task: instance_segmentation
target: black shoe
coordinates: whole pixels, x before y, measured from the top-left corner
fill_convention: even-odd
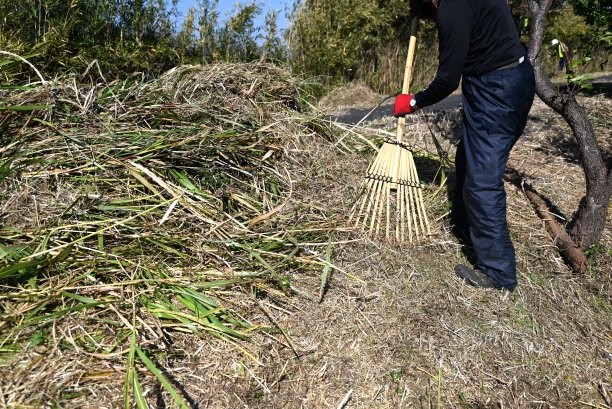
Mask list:
[[[455,268],[455,273],[468,284],[480,288],[491,288],[501,290],[513,291],[515,288],[506,288],[501,286],[484,273],[473,269],[462,264],[458,264]]]

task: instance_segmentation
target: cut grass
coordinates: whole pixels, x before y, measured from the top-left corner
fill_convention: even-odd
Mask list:
[[[273,210],[290,201],[291,180],[279,159],[287,160],[286,145],[300,144],[303,137],[334,138],[334,133],[304,106],[305,91],[288,72],[270,65],[254,63],[185,67],[173,70],[150,83],[124,81],[107,84],[97,78],[77,85],[68,79],[58,79],[46,85],[46,94],[37,84],[3,86],[0,90],[0,126],[6,142],[0,153],[1,212],[0,257],[0,348],[5,373],[9,373],[19,355],[35,351],[75,351],[88,361],[88,372],[123,361],[125,374],[124,407],[148,408],[151,402],[144,391],[151,382],[160,384],[179,407],[189,407],[152,358],[155,351],[172,349],[172,333],[188,333],[202,339],[216,338],[234,346],[234,352],[256,366],[262,364],[247,345],[252,333],[266,326],[251,321],[249,311],[253,296],[284,297],[292,291],[287,272],[320,271],[326,277],[334,267],[328,254],[326,260],[303,252],[304,244],[327,243],[334,225],[297,223]],[[10,392],[8,405],[46,405],[36,393]],[[151,376],[143,377],[142,363]]]

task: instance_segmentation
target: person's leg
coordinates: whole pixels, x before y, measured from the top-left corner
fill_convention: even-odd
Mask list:
[[[506,217],[506,196],[502,179],[510,152],[525,126],[528,113],[533,101],[534,91],[534,81],[533,70],[527,61],[513,69],[498,71],[479,77],[464,77],[464,144],[466,163],[466,172],[463,190],[467,216],[470,228],[470,235],[477,260],[475,268],[486,274],[501,287],[512,289],[516,286],[516,265],[514,248],[508,231]]]
[[[469,228],[463,195],[463,189],[466,172],[466,166],[465,149],[463,139],[461,139],[457,146],[455,160],[455,172],[456,180],[454,194],[452,201],[452,205],[450,218],[450,222],[452,226],[452,232],[457,238],[463,242],[469,242]]]

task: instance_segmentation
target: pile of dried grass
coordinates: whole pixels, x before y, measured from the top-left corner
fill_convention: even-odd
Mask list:
[[[302,243],[326,242],[332,225],[297,224],[297,219],[276,214],[291,200],[291,180],[279,159],[290,160],[288,146],[298,146],[313,138],[334,138],[333,132],[308,110],[306,90],[285,71],[263,63],[180,67],[147,84],[137,79],[109,83],[93,75],[0,89],[0,126],[5,133],[0,158],[0,297],[1,405],[70,405],[70,399],[87,396],[86,380],[119,374],[125,378],[125,402],[143,403],[142,373],[145,366],[179,405],[187,405],[157,366],[172,349],[172,334],[179,332],[221,339],[235,346],[235,352],[257,362],[244,342],[259,326],[248,317],[254,298],[263,293],[281,297],[292,290],[286,274],[334,268]],[[44,377],[13,376],[23,364]],[[70,369],[50,362],[61,356],[71,356]],[[50,364],[34,370],[41,360]]]

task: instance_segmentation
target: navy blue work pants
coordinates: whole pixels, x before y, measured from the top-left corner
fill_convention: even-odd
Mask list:
[[[534,73],[532,65],[526,60],[517,67],[498,70],[479,76],[464,76],[462,82],[463,104],[463,137],[457,147],[456,160],[457,185],[454,197],[451,221],[459,231],[471,240],[476,258],[476,269],[485,273],[501,286],[512,290],[516,285],[516,265],[514,248],[508,231],[506,215],[506,196],[502,179],[511,150],[524,130],[535,92]]]

